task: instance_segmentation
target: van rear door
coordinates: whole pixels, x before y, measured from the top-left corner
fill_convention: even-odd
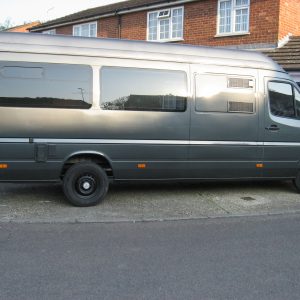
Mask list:
[[[32,168],[34,164],[34,147],[33,143],[30,143],[28,138],[6,138],[0,137],[0,181],[12,181],[25,180],[38,179],[34,177],[34,169]]]

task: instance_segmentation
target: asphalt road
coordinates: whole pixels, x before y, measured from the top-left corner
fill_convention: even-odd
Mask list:
[[[74,224],[30,224],[0,223],[0,299],[32,299],[192,299],[300,299],[300,214],[287,215],[234,218],[224,218],[157,222]]]

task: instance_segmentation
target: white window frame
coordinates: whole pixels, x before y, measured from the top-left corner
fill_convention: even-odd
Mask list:
[[[147,41],[156,42],[163,42],[180,41],[184,41],[183,37],[184,33],[183,28],[184,30],[184,8],[185,7],[182,6],[178,7],[170,8],[166,9],[162,9],[154,11],[149,11],[147,14]],[[172,23],[173,11],[177,9],[182,9],[182,24],[181,29],[182,33],[182,37],[180,37],[172,38],[173,30],[173,21]],[[153,13],[157,13],[157,39],[155,40],[150,40],[149,37],[149,24],[150,14],[152,14]],[[170,19],[169,26],[169,37],[171,38],[164,39],[160,39],[160,21],[165,19]],[[167,11],[168,10],[170,11],[170,15],[167,17],[159,17],[159,13],[163,11]]]
[[[73,25],[73,36],[75,36],[75,31],[77,27],[78,29],[79,27],[80,35],[76,35],[77,36],[83,37],[83,35],[81,35],[82,29],[82,26],[87,25],[89,26],[89,36],[87,37],[97,37],[97,33],[98,29],[97,26],[97,22],[92,22],[88,23],[83,23],[75,25]],[[91,25],[95,25],[95,36],[91,36],[90,33],[90,27]],[[84,37],[86,37],[85,35]]]
[[[157,19],[158,17],[158,19],[163,18],[170,18],[171,14],[171,9],[166,9],[168,10],[163,10],[159,11]],[[164,13],[161,15],[159,14]]]
[[[51,29],[49,30],[44,31],[41,33],[46,34],[55,35],[56,33],[56,29]]]
[[[217,24],[217,32],[216,36],[224,36],[237,35],[241,35],[250,34],[250,12],[251,0],[248,0],[250,4],[246,5],[238,6],[236,4],[236,0],[230,0],[231,2],[231,17],[230,32],[220,32],[220,7],[222,2],[230,1],[228,0],[218,0],[218,5]],[[248,19],[247,30],[243,31],[235,31],[236,21],[236,10],[243,9],[244,9],[247,8],[248,10]]]

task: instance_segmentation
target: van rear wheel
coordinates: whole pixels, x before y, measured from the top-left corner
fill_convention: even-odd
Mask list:
[[[99,204],[104,198],[107,193],[109,187],[109,183],[108,178],[105,172],[101,167],[94,163],[90,162],[79,162],[70,167],[67,171],[64,177],[63,182],[63,187],[64,193],[70,203],[76,206],[83,207],[93,206]]]

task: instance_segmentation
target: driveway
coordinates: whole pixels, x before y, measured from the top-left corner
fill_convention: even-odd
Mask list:
[[[95,207],[83,208],[73,207],[66,202],[60,185],[36,184],[0,184],[0,222],[53,223],[98,222],[146,221],[209,218],[232,216],[267,215],[272,214],[295,213],[300,212],[300,195],[296,191],[291,182],[263,182],[187,183],[143,184],[139,183],[129,184],[116,184],[112,185],[108,194],[103,203]]]

